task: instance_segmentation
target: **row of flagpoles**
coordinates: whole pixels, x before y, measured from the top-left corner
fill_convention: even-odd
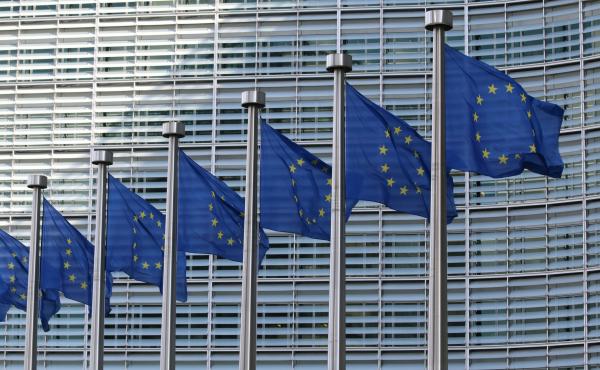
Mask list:
[[[564,111],[560,107],[531,98],[512,78],[443,44],[445,32],[452,27],[452,13],[446,10],[427,11],[425,28],[433,31],[432,144],[428,143],[411,126],[366,98],[344,80],[353,65],[351,56],[343,54],[328,55],[326,69],[334,74],[333,151],[331,167],[260,120],[260,110],[266,105],[264,92],[244,91],[241,106],[248,109],[245,200],[179,149],[179,139],[186,134],[183,123],[170,122],[163,124],[163,136],[169,139],[168,158],[166,218],[155,208],[107,173],[113,159],[111,151],[95,150],[91,162],[98,166],[96,210],[95,248],[41,195],[48,182],[43,175],[30,176],[27,186],[34,191],[29,259],[17,241],[0,232],[0,243],[13,245],[6,271],[0,270],[0,279],[9,285],[11,300],[3,301],[5,293],[0,289],[0,315],[12,304],[27,311],[24,370],[36,370],[38,316],[47,331],[49,319],[60,309],[59,290],[68,298],[92,305],[92,332],[89,369],[103,370],[104,318],[108,311],[112,286],[109,272],[121,271],[136,279],[161,287],[162,298],[160,370],[175,370],[175,334],[176,300],[186,301],[185,252],[209,253],[243,263],[239,370],[256,370],[256,316],[258,267],[269,245],[262,227],[330,241],[330,281],[328,331],[328,370],[345,370],[345,223],[353,206],[360,200],[377,202],[399,211],[430,218],[430,268],[428,330],[428,370],[446,370],[448,361],[447,326],[447,255],[446,224],[457,215],[449,169],[459,169],[499,178],[517,174],[526,168],[544,175],[560,177],[563,166],[558,149],[558,137]],[[260,170],[261,213],[258,221],[258,144],[259,124],[261,137]],[[20,276],[27,276],[27,293],[15,271],[17,261],[20,265]],[[454,90],[447,98],[444,94],[450,84]],[[446,136],[446,116],[451,127]]]

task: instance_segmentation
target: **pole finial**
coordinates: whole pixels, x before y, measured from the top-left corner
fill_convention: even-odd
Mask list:
[[[446,31],[450,30],[453,26],[453,22],[452,13],[450,10],[442,9],[433,9],[435,10],[430,10],[425,13],[425,28],[430,31],[437,27],[442,27]]]
[[[163,137],[167,137],[175,136],[180,138],[185,136],[185,126],[182,122],[170,121],[171,122],[167,122],[163,123],[162,129],[162,133]]]
[[[343,69],[344,72],[350,72],[352,69],[352,56],[348,54],[337,53],[327,55],[326,67],[328,72],[332,72],[336,69]]]
[[[113,163],[113,152],[108,150],[94,150],[92,154],[92,164],[98,165],[103,164],[108,165],[112,165]]]
[[[31,189],[33,189],[38,188],[43,189],[47,188],[47,177],[43,175],[30,175],[27,180],[27,187]]]
[[[259,108],[263,108],[265,105],[265,93],[259,90],[250,90],[242,92],[241,103],[242,107],[246,108],[252,105],[258,106]]]

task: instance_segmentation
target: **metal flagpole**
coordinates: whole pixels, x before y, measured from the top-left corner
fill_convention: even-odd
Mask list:
[[[352,70],[352,56],[345,54],[329,54],[327,58],[326,70],[334,73],[333,141],[332,171],[331,228],[330,253],[329,315],[328,322],[328,370],[344,370],[346,360],[345,349],[345,311],[346,307],[345,290],[345,180],[345,74]]]
[[[161,336],[160,370],[175,370],[176,350],[176,279],[177,257],[177,235],[178,201],[179,139],[185,136],[185,125],[180,122],[165,122],[162,128],[162,134],[169,139],[168,156],[168,169],[165,230],[164,263],[162,298],[161,327],[162,331]]]
[[[24,370],[33,370],[37,369],[37,323],[39,312],[39,281],[40,239],[41,207],[42,189],[47,188],[47,177],[42,175],[30,175],[27,182],[27,187],[33,190],[32,210],[31,233],[29,253],[27,300],[25,349]]]
[[[260,109],[265,106],[265,94],[259,90],[242,92],[241,106],[248,109],[248,119],[247,142],[246,169],[245,212],[244,223],[242,289],[240,348],[239,370],[256,370],[256,318],[258,259],[258,225],[257,202],[257,157],[259,117]]]
[[[447,216],[446,204],[447,200],[446,191],[445,107],[444,84],[444,45],[445,31],[452,29],[452,13],[447,10],[432,10],[425,13],[425,29],[434,31],[433,42],[432,133],[431,176],[430,242],[430,256],[428,324],[428,370],[448,370],[448,324],[447,301]]]
[[[107,167],[113,163],[113,152],[105,150],[95,150],[92,155],[92,164],[98,165],[98,169],[96,199],[96,221],[94,259],[93,286],[92,311],[92,323],[90,357],[90,370],[103,370],[104,336],[105,297],[106,283],[106,229],[107,195],[107,182],[108,176]]]

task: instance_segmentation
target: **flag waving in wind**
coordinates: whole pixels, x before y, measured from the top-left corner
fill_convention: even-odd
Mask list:
[[[372,102],[347,83],[346,88],[346,141],[346,185],[348,198],[378,202],[398,211],[428,218],[430,211],[430,174],[431,144],[424,139],[408,124]],[[448,203],[447,210],[448,221],[452,220],[457,215],[454,203],[452,178],[448,175],[447,194]]]
[[[294,233],[317,239],[330,240],[331,182],[331,167],[303,148],[293,142],[263,121],[261,125],[260,180],[260,214],[262,226],[274,230]],[[356,201],[346,200],[346,218],[348,218]]]
[[[554,177],[561,177],[563,164],[559,151],[558,140],[564,112],[559,106],[531,98],[516,81],[505,74],[482,62],[467,56],[445,45],[446,146],[448,168],[475,172],[495,178],[515,175],[520,173],[526,168],[541,174]]]
[[[162,292],[165,220],[165,216],[148,202],[130,190],[118,180],[109,174],[108,185],[107,231],[107,271],[122,271],[134,279],[158,286]],[[178,252],[177,260],[176,289],[177,300],[184,302],[187,300],[186,269],[186,257],[185,252]]]
[[[26,310],[28,275],[28,259],[29,251],[23,244],[5,232],[0,229],[0,304],[13,306],[25,312]],[[2,310],[0,307],[0,318],[6,316],[1,314]]]
[[[179,168],[178,239],[179,249],[188,252],[213,254],[234,261],[243,262],[243,235],[244,201],[239,195],[220,180],[199,165],[180,149],[179,156]],[[259,260],[262,260],[268,248],[268,240],[262,228],[259,233]]]
[[[90,306],[92,302],[92,291],[94,246],[51,205],[45,198],[43,204],[43,219],[41,249],[42,247],[40,266],[41,270],[40,285],[42,292],[42,301],[40,313],[44,330],[48,330],[49,319],[60,310],[60,302],[58,292],[62,292],[65,297]],[[109,302],[111,291],[111,278],[107,273],[106,298],[106,315],[110,313]]]

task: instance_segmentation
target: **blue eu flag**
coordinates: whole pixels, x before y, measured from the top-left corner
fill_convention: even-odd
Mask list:
[[[109,174],[108,184],[107,231],[107,271],[122,271],[134,279],[158,286],[162,290],[164,246],[165,218],[162,213],[141,197],[130,190],[118,180]],[[187,298],[186,271],[186,257],[184,252],[179,252],[177,260],[176,292],[178,300],[185,302]]]
[[[553,177],[561,177],[563,164],[559,151],[558,140],[564,112],[559,106],[541,101],[529,96],[517,82],[505,74],[482,62],[466,56],[445,44],[445,64],[447,168],[475,172],[495,178],[511,176],[521,173],[525,168],[541,174]]]
[[[199,165],[180,149],[179,171],[178,236],[179,247],[187,252],[213,254],[234,261],[243,262],[243,236],[244,200],[234,191],[221,181]],[[263,258],[268,248],[268,240],[262,228],[259,234],[259,262]]]
[[[346,153],[347,198],[377,202],[398,211],[428,218],[430,211],[430,172],[431,144],[424,139],[408,124],[372,102],[361,94],[349,84],[346,84],[346,138],[347,142]],[[447,215],[450,222],[457,215],[454,202],[452,177],[448,176],[447,195]]]
[[[263,121],[261,126],[260,179],[260,218],[262,226],[274,230],[294,233],[317,239],[330,240],[331,180],[331,167],[302,147],[293,142]],[[356,201],[347,200],[346,215],[348,218]]]
[[[0,304],[0,322],[5,322],[6,320],[6,316],[11,306],[12,305]]]
[[[42,300],[40,316],[45,330],[47,330],[50,318],[60,310],[60,301],[58,292],[62,292],[66,298],[88,305],[92,304],[92,290],[93,268],[94,246],[54,208],[45,198],[43,204],[42,237],[41,246],[42,250],[40,265],[41,271],[40,288],[42,292]],[[111,290],[111,279],[107,275],[106,304],[108,309]],[[110,310],[106,309],[107,315]]]
[[[26,311],[27,290],[28,278],[28,259],[29,251],[23,244],[2,230],[0,230],[0,306],[7,305],[9,308],[11,305],[21,310]],[[0,317],[5,317],[2,313],[4,308],[0,307]]]

